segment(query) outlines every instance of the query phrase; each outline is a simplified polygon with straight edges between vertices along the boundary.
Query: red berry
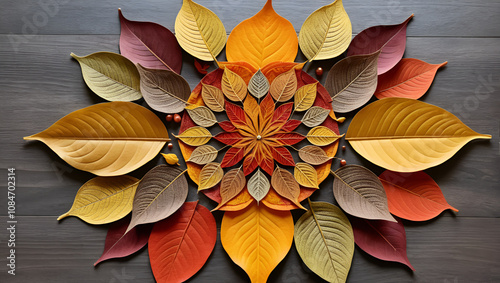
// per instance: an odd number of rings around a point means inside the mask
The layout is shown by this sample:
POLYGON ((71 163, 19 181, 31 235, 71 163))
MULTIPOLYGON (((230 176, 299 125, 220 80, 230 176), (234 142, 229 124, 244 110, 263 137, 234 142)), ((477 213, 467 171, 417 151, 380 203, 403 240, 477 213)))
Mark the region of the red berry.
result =
POLYGON ((181 122, 181 116, 179 114, 175 114, 173 118, 174 120, 174 122, 179 123, 181 122))
POLYGON ((342 149, 344 152, 346 148, 345 144, 343 147, 342 145, 342 149))
POLYGON ((320 67, 318 67, 315 71, 316 75, 318 76, 322 76, 323 72, 323 69, 320 67))
POLYGON ((170 150, 173 148, 173 144, 172 143, 168 143, 167 148, 168 146, 169 151, 170 150))
POLYGON ((173 115, 172 114, 168 114, 166 117, 166 121, 169 122, 173 120, 173 115))
POLYGON ((346 160, 342 159, 340 162, 340 166, 345 166, 347 164, 346 160))

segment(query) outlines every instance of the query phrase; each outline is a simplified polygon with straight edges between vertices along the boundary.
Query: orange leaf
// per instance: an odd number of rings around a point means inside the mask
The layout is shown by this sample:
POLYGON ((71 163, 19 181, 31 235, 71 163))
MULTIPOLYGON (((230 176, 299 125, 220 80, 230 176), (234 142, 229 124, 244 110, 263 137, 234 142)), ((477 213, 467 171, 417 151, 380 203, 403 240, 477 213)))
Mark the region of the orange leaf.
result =
POLYGON ((221 227, 221 241, 224 248, 233 261, 246 271, 252 283, 265 283, 272 271, 286 255, 291 247, 293 239, 294 229, 293 217, 289 211, 275 211, 270 209, 263 205, 257 205, 254 201, 250 206, 243 210, 235 212, 226 212, 223 217, 221 227))
POLYGON ((259 105, 255 99, 252 96, 248 95, 247 96, 243 104, 244 106, 244 111, 249 119, 247 119, 249 126, 253 128, 253 129, 257 134, 259 127, 259 118, 258 118, 260 111, 259 105))
POLYGON ((271 62, 276 61, 293 62, 296 56, 298 49, 298 40, 296 32, 292 24, 287 20, 276 13, 272 6, 272 1, 268 0, 263 9, 254 16, 242 22, 234 28, 229 37, 227 43, 226 54, 229 61, 241 61, 248 62, 256 68, 260 68, 271 62))

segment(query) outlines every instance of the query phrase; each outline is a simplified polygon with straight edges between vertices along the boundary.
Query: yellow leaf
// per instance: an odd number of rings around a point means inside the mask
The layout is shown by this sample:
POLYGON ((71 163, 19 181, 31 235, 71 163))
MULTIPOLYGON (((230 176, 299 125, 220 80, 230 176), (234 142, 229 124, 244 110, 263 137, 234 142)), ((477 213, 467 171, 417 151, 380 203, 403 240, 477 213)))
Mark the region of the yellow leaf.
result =
POLYGON ((243 101, 247 93, 247 86, 245 82, 239 75, 232 71, 228 68, 225 68, 222 78, 221 85, 222 91, 226 97, 232 101, 236 101, 241 102, 243 101))
POLYGON ((172 154, 163 154, 162 152, 162 155, 166 161, 169 165, 179 165, 179 160, 176 154, 170 153, 172 154))
POLYGON ((200 173, 200 177, 198 191, 199 191, 211 188, 218 184, 222 179, 224 175, 223 169, 221 167, 219 163, 214 162, 206 164, 201 170, 200 173))
POLYGON ((104 224, 116 221, 124 217, 132 211, 134 196, 139 182, 136 178, 124 175, 116 177, 95 177, 84 184, 78 191, 74 201, 73 205, 69 211, 58 218, 60 220, 68 216, 75 216, 90 224, 104 224))
POLYGON ((297 54, 298 48, 298 41, 295 29, 290 22, 276 13, 272 6, 272 1, 268 0, 262 10, 252 17, 242 22, 234 28, 229 37, 227 43, 226 53, 228 60, 233 62, 242 61, 250 63, 257 69, 261 68, 269 63, 277 61, 288 62, 293 62, 297 54))
POLYGON ((317 81, 316 83, 304 85, 296 91, 294 98, 295 104, 295 111, 305 111, 309 109, 313 104, 316 98, 317 90, 317 81))
POLYGON ((315 188, 319 189, 318 184, 317 173, 314 167, 306 163, 302 163, 300 162, 295 165, 294 170, 294 176, 297 182, 301 185, 305 187, 315 188))
POLYGON ((338 135, 330 129, 324 126, 318 126, 313 128, 312 128, 306 136, 309 141, 313 144, 319 146, 325 146, 330 144, 338 140, 338 138, 342 137, 344 135, 338 135))
POLYGON ((269 92, 274 99, 279 102, 283 102, 287 101, 293 97, 297 88, 297 79, 294 68, 291 69, 279 75, 272 81, 269 92))
POLYGON ((202 92, 201 94, 204 102, 207 106, 209 108, 213 111, 217 112, 221 112, 224 111, 224 96, 221 90, 221 89, 211 85, 205 84, 202 83, 202 92))
POLYGON ((156 156, 161 149, 169 139, 167 131, 163 123, 154 113, 143 107, 130 102, 111 102, 98 104, 81 109, 71 113, 61 119, 44 131, 23 139, 28 140, 38 140, 44 142, 57 154, 70 165, 78 169, 86 171, 102 176, 114 176, 126 174, 140 167, 156 156), (132 152, 134 154, 123 154, 132 152))
POLYGON ((386 98, 370 104, 357 113, 348 128, 346 138, 356 151, 374 164, 393 171, 402 172, 411 172, 420 171, 440 164, 452 157, 456 152, 468 142, 475 139, 491 139, 490 135, 479 134, 472 130, 460 121, 457 117, 443 109, 417 100, 405 98, 386 98))
POLYGON ((175 34, 180 46, 187 52, 197 58, 206 61, 213 61, 217 55, 221 52, 226 42, 226 32, 222 22, 212 11, 190 0, 183 0, 183 4, 177 16, 175 23, 175 34))
POLYGON ((305 21, 301 28, 299 35, 299 44, 302 51, 309 61, 317 60, 330 59, 341 55, 348 47, 350 43, 352 35, 352 27, 349 17, 344 8, 341 0, 337 0, 332 3, 322 7, 312 13, 305 21))
POLYGON ((199 146, 205 144, 210 140, 212 136, 210 132, 205 128, 199 126, 196 126, 189 128, 177 136, 173 135, 182 141, 187 144, 193 146, 199 146))
POLYGON ((263 205, 258 205, 254 202, 243 210, 231 212, 225 212, 221 224, 221 241, 224 248, 233 261, 242 268, 248 275, 252 283, 265 283, 272 271, 286 255, 291 247, 294 233, 294 225, 292 216, 290 211, 282 211, 272 210, 263 205))

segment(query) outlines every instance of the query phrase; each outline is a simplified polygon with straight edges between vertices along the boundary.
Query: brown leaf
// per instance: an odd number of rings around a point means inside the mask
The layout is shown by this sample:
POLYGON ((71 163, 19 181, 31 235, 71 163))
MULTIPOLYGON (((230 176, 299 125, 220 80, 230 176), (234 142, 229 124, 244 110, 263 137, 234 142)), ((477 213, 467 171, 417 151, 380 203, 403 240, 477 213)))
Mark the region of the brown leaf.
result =
POLYGON ((207 145, 201 145, 203 146, 196 147, 192 153, 187 161, 195 163, 200 165, 204 165, 209 163, 215 160, 218 154, 218 151, 213 146, 207 145))
POLYGON ((280 195, 288 199, 300 208, 307 210, 300 203, 298 199, 300 192, 300 186, 297 182, 292 174, 288 171, 277 166, 271 177, 271 184, 275 191, 280 195))
POLYGON ((204 102, 211 110, 216 112, 220 112, 224 111, 224 96, 222 90, 214 86, 205 84, 202 83, 202 90, 201 94, 204 102))
POLYGON ((334 157, 329 157, 323 149, 317 146, 315 146, 309 145, 311 146, 306 146, 302 148, 298 151, 299 157, 304 161, 310 164, 315 165, 319 165, 324 163, 332 159, 334 157))
POLYGON ((236 169, 233 169, 227 172, 222 179, 220 187, 221 202, 219 204, 214 210, 217 210, 239 194, 245 187, 246 183, 246 179, 244 174, 240 167, 236 169))
POLYGON ((211 188, 218 184, 222 179, 224 174, 223 170, 220 165, 219 163, 214 162, 206 164, 201 170, 198 191, 199 191, 211 188))
POLYGON ((236 101, 241 102, 243 101, 247 93, 247 86, 244 80, 239 75, 232 71, 228 68, 225 68, 223 73, 221 85, 222 91, 227 98, 232 101, 236 101))
POLYGON ((283 102, 287 101, 293 97, 297 88, 297 79, 294 67, 289 70, 277 76, 272 82, 270 88, 270 93, 275 100, 279 102, 283 102))
POLYGON ((200 107, 190 108, 186 108, 187 111, 191 119, 198 125, 204 127, 210 127, 217 123, 217 120, 213 112, 208 108, 204 106, 198 106, 200 107))
POLYGON ((328 116, 330 112, 330 110, 317 106, 313 106, 305 113, 301 121, 302 123, 308 127, 314 127, 318 126, 323 123, 328 116))

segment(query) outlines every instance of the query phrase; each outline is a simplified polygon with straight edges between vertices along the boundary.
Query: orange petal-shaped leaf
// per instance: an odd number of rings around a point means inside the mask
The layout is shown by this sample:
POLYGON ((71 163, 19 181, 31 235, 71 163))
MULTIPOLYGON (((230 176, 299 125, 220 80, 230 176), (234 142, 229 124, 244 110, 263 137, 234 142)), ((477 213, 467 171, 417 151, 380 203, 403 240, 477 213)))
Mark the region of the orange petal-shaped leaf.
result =
POLYGON ((265 283, 271 272, 286 255, 291 247, 293 239, 294 229, 293 217, 289 211, 278 211, 272 210, 263 205, 257 205, 254 201, 250 206, 243 210, 235 212, 226 212, 222 220, 221 229, 221 241, 224 248, 233 261, 245 270, 253 283, 265 283))
POLYGON ((254 16, 242 22, 233 29, 228 39, 226 54, 229 61, 241 61, 248 62, 256 68, 261 68, 267 64, 276 61, 293 62, 296 56, 298 49, 298 40, 296 32, 292 24, 287 20, 276 13, 272 6, 272 1, 268 0, 262 10, 254 16))
POLYGON ((389 211, 396 216, 406 219, 416 221, 425 221, 434 218, 447 208, 457 212, 458 210, 449 205, 443 195, 440 188, 432 178, 422 171, 411 173, 400 173, 387 170, 379 176, 387 195, 389 211))
POLYGON ((417 99, 424 95, 427 91, 432 83, 438 69, 448 63, 446 62, 439 64, 430 64, 420 60, 412 58, 406 58, 401 60, 398 64, 389 71, 379 76, 377 88, 374 95, 379 99, 390 97, 403 97, 417 99))

